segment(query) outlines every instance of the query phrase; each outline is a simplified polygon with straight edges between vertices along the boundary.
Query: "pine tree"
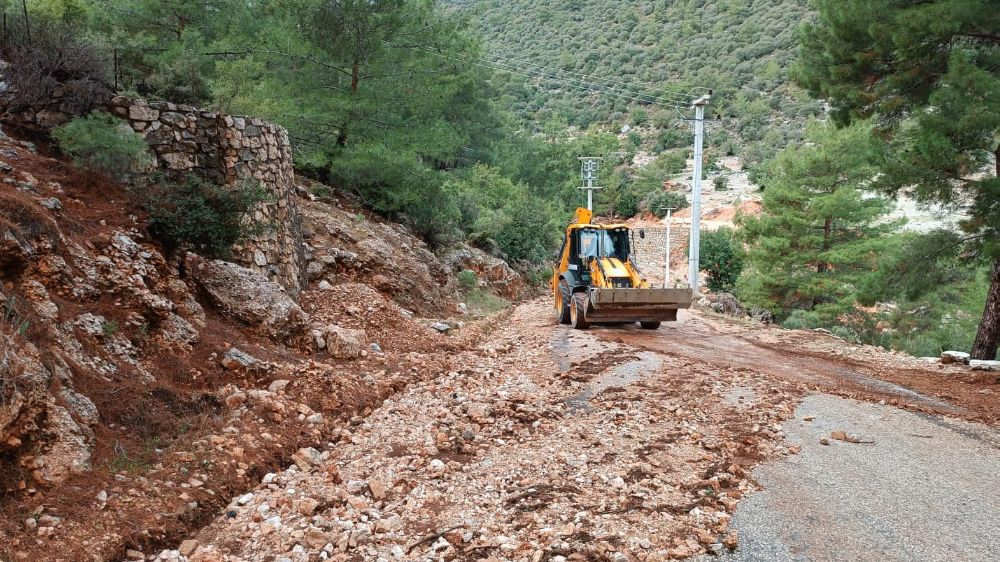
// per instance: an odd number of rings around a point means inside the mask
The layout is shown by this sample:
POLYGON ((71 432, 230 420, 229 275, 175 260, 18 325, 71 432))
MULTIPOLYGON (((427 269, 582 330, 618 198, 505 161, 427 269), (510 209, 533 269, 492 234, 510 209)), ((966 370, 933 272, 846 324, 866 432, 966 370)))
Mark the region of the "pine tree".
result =
POLYGON ((805 26, 796 77, 812 94, 830 100, 836 121, 843 124, 858 118, 874 117, 888 147, 882 156, 878 186, 890 193, 910 191, 919 198, 966 208, 969 217, 961 223, 975 249, 992 267, 991 283, 978 333, 972 349, 972 357, 994 359, 1000 339, 1000 135, 1000 11, 995 0, 942 0, 919 2, 896 0, 815 0, 819 13, 817 24, 805 26))
POLYGON ((813 123, 807 129, 807 145, 785 149, 761 171, 764 189, 762 215, 741 219, 745 238, 748 243, 748 273, 741 281, 740 291, 745 301, 785 314, 795 309, 814 311, 826 322, 832 322, 836 316, 854 305, 857 287, 863 278, 875 271, 878 252, 888 243, 885 235, 897 225, 883 219, 892 206, 889 201, 871 194, 864 189, 875 172, 869 163, 872 155, 871 131, 863 122, 838 131, 831 124, 813 123))

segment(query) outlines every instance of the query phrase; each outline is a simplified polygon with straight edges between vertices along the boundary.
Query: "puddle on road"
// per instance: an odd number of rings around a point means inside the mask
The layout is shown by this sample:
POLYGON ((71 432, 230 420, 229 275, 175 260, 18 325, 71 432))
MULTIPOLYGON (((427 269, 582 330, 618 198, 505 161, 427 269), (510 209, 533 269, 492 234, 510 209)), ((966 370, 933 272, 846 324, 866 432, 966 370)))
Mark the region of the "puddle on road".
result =
POLYGON ((584 390, 568 398, 564 401, 571 413, 580 412, 589 413, 591 408, 589 403, 592 397, 611 387, 624 387, 641 380, 657 372, 662 365, 662 358, 654 352, 639 352, 636 359, 616 366, 605 371, 589 383, 584 390))

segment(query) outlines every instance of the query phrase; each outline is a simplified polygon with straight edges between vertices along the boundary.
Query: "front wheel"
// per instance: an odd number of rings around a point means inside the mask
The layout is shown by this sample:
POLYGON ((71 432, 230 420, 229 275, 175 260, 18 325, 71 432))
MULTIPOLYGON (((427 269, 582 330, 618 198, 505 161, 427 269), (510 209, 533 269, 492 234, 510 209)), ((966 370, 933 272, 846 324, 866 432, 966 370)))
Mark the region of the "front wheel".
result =
POLYGON ((651 330, 655 330, 659 328, 662 322, 658 321, 640 321, 640 325, 642 329, 651 330))
POLYGON ((555 315, 558 324, 571 324, 571 295, 569 285, 565 279, 560 279, 559 284, 559 291, 555 298, 555 315))
POLYGON ((587 321, 585 316, 588 304, 588 294, 585 292, 578 292, 573 295, 571 311, 571 323, 574 328, 582 330, 588 329, 590 325, 587 321))

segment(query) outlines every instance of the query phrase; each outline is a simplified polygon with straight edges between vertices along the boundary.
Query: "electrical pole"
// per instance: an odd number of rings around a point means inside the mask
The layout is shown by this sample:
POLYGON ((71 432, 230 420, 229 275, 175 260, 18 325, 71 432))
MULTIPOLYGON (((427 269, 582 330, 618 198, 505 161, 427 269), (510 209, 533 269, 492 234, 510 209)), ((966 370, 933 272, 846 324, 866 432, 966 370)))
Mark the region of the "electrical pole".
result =
POLYGON ((671 241, 672 211, 676 209, 675 207, 660 207, 667 211, 667 227, 665 241, 665 255, 664 278, 663 288, 667 288, 669 283, 670 271, 671 241))
POLYGON ((689 249, 689 268, 688 275, 690 288, 695 296, 698 292, 700 264, 700 236, 702 164, 704 125, 704 111, 710 100, 710 96, 704 96, 696 100, 692 104, 695 109, 694 170, 692 186, 692 213, 689 249))
POLYGON ((604 159, 601 157, 580 157, 577 159, 581 161, 581 175, 584 185, 578 189, 587 190, 587 209, 593 212, 593 194, 594 190, 599 190, 603 187, 594 186, 594 181, 598 179, 598 175, 599 163, 604 159))

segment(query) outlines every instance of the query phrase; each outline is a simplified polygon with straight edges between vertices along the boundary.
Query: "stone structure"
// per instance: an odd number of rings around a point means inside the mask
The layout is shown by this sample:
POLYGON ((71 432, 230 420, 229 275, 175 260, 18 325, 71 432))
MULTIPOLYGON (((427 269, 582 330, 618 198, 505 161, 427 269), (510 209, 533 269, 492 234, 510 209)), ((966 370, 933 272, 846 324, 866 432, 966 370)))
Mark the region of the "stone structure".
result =
POLYGON ((195 173, 223 185, 229 185, 248 180, 259 180, 271 196, 255 210, 255 218, 272 226, 234 250, 244 265, 261 272, 296 296, 305 283, 303 245, 301 221, 294 197, 294 174, 291 148, 287 133, 283 128, 256 118, 237 117, 166 102, 152 102, 115 96, 108 104, 108 111, 126 120, 134 130, 143 135, 155 156, 157 165, 173 175, 195 173))
MULTIPOLYGON (((255 211, 255 219, 271 226, 233 250, 240 263, 262 273, 296 296, 306 282, 301 219, 296 203, 292 154, 287 132, 283 128, 256 118, 244 118, 167 102, 154 102, 118 96, 104 102, 101 108, 121 118, 146 139, 159 167, 175 178, 192 172, 221 185, 232 185, 245 180, 259 180, 270 196, 255 211)), ((3 119, 25 127, 46 130, 70 120, 70 116, 56 109, 47 108, 37 111, 22 111, 15 115, 5 113, 3 119)), ((61 107, 54 100, 52 107, 61 107)))
MULTIPOLYGON (((634 237, 633 254, 637 264, 648 281, 654 286, 662 286, 664 271, 664 256, 667 227, 642 227, 645 233, 645 238, 639 238, 637 231, 634 237)), ((687 275, 687 250, 690 233, 690 225, 685 223, 674 223, 671 228, 671 276, 674 281, 679 280, 686 283, 687 275)))

